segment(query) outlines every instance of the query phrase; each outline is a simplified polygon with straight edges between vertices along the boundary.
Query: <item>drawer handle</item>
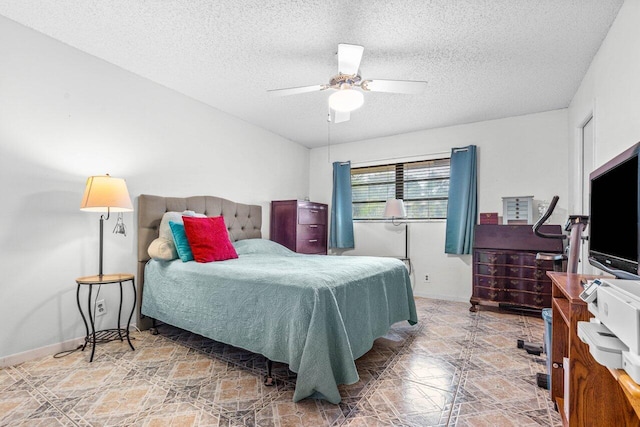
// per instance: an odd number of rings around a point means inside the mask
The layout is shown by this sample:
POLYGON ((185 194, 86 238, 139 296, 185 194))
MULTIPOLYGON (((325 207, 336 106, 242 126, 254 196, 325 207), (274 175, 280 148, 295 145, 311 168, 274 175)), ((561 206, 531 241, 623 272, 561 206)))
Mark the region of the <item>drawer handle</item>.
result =
POLYGON ((520 269, 518 268, 512 268, 509 270, 513 273, 519 273, 520 271, 520 269))
POLYGON ((490 258, 489 256, 489 261, 492 263, 494 263, 499 259, 495 256, 491 256, 490 258))
POLYGON ((316 228, 319 226, 317 225, 309 225, 309 228, 316 228))
POLYGON ((310 213, 314 213, 314 214, 318 213, 318 210, 310 210, 310 213))
POLYGON ((499 271, 498 270, 497 268, 489 268, 488 271, 490 275, 497 275, 495 274, 499 271))
POLYGON ((311 243, 315 243, 319 241, 316 239, 312 239, 307 242, 311 243))

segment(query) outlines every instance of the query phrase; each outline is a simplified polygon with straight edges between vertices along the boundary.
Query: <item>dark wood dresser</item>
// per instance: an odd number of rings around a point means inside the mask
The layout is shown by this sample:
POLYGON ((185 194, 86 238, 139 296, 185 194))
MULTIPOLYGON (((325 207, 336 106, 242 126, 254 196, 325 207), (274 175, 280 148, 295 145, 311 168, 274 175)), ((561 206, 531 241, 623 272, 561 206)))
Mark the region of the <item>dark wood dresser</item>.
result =
POLYGON ((271 201, 270 239, 298 253, 311 254, 327 254, 327 233, 328 205, 309 201, 286 200, 284 201, 271 201))
MULTIPOLYGON (((545 271, 553 271, 553 261, 536 260, 537 252, 556 253, 563 253, 563 240, 540 238, 534 234, 531 225, 476 225, 473 255, 473 290, 470 311, 477 311, 477 305, 487 302, 494 304, 540 309, 551 306, 552 285, 545 271)), ((553 234, 562 234, 561 225, 546 225, 541 228, 542 232, 553 234)))

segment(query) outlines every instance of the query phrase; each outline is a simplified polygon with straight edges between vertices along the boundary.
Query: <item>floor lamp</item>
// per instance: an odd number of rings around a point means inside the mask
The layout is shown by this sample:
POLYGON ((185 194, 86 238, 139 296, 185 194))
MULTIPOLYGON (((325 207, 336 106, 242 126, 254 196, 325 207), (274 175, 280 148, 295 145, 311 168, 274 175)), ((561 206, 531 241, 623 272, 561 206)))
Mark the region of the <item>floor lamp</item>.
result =
POLYGON ((408 222, 396 222, 396 218, 406 218, 407 216, 405 207, 404 203, 402 199, 388 199, 385 205, 384 214, 383 214, 385 218, 391 218, 393 226, 405 225, 405 254, 402 260, 408 263, 409 267, 409 273, 411 273, 411 264, 409 256, 409 235, 408 222))
POLYGON ((133 207, 126 184, 125 180, 121 178, 114 178, 108 175, 101 176, 92 176, 88 178, 84 194, 81 205, 81 210, 92 212, 107 212, 106 218, 103 214, 100 218, 99 261, 99 276, 103 277, 103 236, 104 220, 108 220, 111 212, 128 212, 133 211, 133 207))

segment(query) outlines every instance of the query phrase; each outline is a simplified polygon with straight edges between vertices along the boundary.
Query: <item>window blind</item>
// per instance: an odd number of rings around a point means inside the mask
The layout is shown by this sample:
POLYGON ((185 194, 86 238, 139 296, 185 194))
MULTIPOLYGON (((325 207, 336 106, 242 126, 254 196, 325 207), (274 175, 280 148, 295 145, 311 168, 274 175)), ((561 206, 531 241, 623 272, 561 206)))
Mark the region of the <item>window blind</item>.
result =
POLYGON ((386 199, 404 199, 408 219, 446 219, 449 182, 450 160, 447 158, 430 160, 410 162, 355 168, 351 168, 351 179, 353 203, 353 219, 382 219, 386 199))

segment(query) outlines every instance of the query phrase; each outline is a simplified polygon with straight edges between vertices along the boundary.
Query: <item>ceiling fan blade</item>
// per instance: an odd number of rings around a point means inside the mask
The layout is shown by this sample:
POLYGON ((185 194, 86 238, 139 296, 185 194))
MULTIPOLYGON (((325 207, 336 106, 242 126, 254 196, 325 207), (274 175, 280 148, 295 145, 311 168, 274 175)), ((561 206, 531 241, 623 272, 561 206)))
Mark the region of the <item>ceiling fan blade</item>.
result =
POLYGON ((338 69, 341 74, 352 75, 357 74, 362 57, 364 48, 363 46, 347 44, 338 44, 338 69))
POLYGON ((342 112, 334 110, 334 122, 335 124, 348 121, 350 120, 350 112, 342 112))
POLYGON ((411 94, 418 94, 423 92, 427 85, 427 81, 412 81, 390 80, 367 80, 362 83, 362 88, 369 91, 394 93, 411 94))
POLYGON ((314 85, 312 86, 296 87, 290 88, 269 90, 267 91, 270 95, 275 96, 285 96, 305 93, 319 91, 323 90, 327 88, 325 85, 314 85))

